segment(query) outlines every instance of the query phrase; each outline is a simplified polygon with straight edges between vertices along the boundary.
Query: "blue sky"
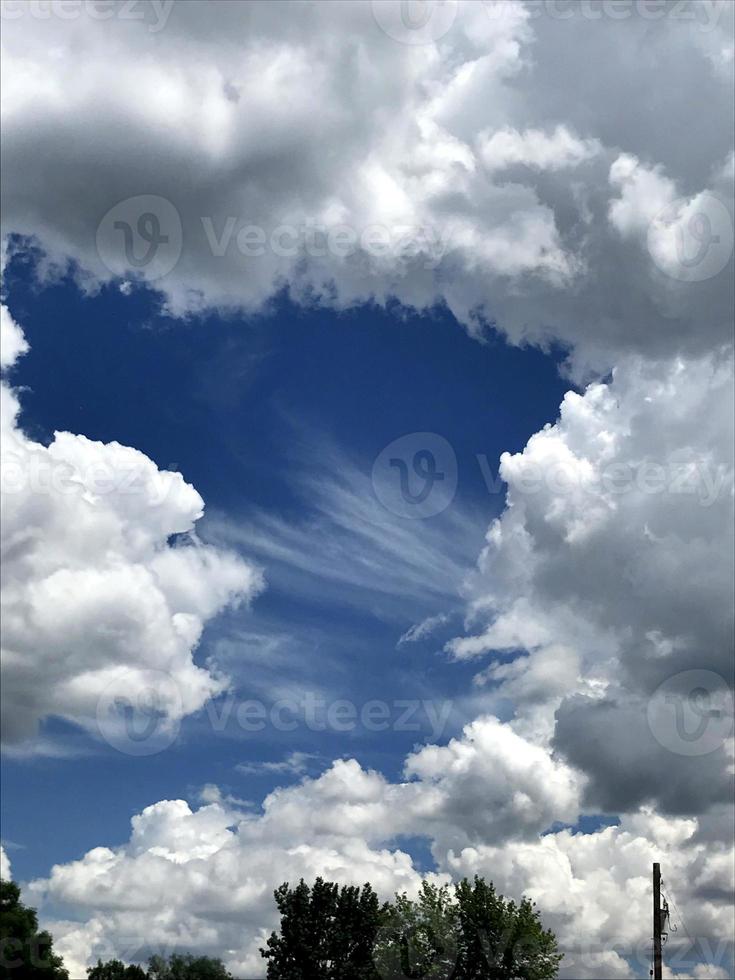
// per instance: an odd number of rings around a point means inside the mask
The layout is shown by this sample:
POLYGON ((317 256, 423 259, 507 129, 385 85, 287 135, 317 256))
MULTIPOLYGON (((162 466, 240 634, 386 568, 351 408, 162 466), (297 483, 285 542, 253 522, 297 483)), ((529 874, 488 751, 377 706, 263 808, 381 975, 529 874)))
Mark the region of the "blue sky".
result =
MULTIPOLYGON (((260 317, 198 318, 182 327, 161 314, 157 294, 143 290, 126 297, 113 287, 85 297, 71 280, 39 288, 26 261, 15 261, 6 272, 7 305, 24 330, 30 349, 13 376, 22 389, 23 427, 46 444, 55 430, 82 431, 91 439, 137 446, 161 468, 176 469, 204 495, 209 513, 237 524, 254 512, 305 525, 315 513, 301 483, 324 465, 327 444, 369 480, 374 459, 393 439, 416 432, 436 432, 450 441, 458 460, 457 493, 452 507, 466 514, 476 532, 463 554, 469 574, 485 527, 504 507, 504 485, 488 490, 477 455, 484 455, 495 478, 501 451, 520 451, 529 433, 554 420, 568 383, 558 374, 561 357, 509 346, 492 333, 483 345, 467 336, 444 308, 422 315, 373 307, 343 314, 297 308, 283 294, 260 317)), ((203 785, 214 782, 255 803, 283 779, 282 773, 237 773, 238 763, 280 762, 296 749, 313 755, 307 770, 314 775, 343 753, 397 778, 411 746, 431 736, 431 723, 421 707, 406 718, 407 731, 314 732, 304 723, 294 732, 240 732, 232 722, 223 732, 213 731, 206 711, 185 721, 174 749, 147 759, 131 758, 83 738, 65 723, 50 721, 68 745, 72 758, 7 761, 4 774, 3 831, 20 877, 44 875, 52 862, 78 858, 93 835, 114 843, 125 839, 131 815, 157 797, 196 799, 203 785)), ((444 610, 455 619, 423 641, 398 647, 398 640, 411 626, 436 612, 433 594, 397 604, 336 585, 326 596, 293 596, 276 582, 248 610, 226 613, 208 627, 196 656, 199 661, 226 645, 226 666, 235 679, 237 699, 258 698, 272 706, 279 687, 324 690, 324 670, 333 671, 332 696, 356 701, 434 699, 453 702, 442 736, 456 735, 467 720, 473 667, 450 662, 441 645, 461 623, 460 582, 447 579, 444 610), (280 657, 271 664, 267 641, 278 641, 280 657)), ((330 543, 316 527, 305 539, 316 554, 330 543)), ((441 528, 441 514, 426 520, 441 528)), ((408 708, 394 707, 395 719, 408 708)))

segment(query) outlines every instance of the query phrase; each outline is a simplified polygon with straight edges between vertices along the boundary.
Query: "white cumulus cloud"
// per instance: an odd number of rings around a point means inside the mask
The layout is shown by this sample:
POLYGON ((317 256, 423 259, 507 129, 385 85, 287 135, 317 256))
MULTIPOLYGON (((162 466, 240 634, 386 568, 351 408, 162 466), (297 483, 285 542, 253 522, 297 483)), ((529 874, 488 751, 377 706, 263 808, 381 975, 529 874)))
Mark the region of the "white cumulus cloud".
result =
MULTIPOLYGON (((45 718, 57 716, 111 736, 119 719, 102 717, 100 711, 122 697, 134 707, 155 696, 163 723, 174 724, 226 687, 227 680, 213 669, 195 664, 193 657, 205 623, 227 605, 248 601, 263 587, 260 571, 233 554, 198 543, 192 532, 205 507, 201 497, 178 473, 159 470, 142 452, 113 442, 104 444, 67 432, 57 432, 48 447, 27 437, 18 421, 20 406, 15 391, 2 383, 2 495, 3 739, 8 747, 28 750, 45 718)), ((4 310, 3 318, 22 339, 22 334, 4 310)))
MULTIPOLYGON (((15 10, 3 30, 4 231, 35 236, 45 253, 43 271, 51 276, 72 259, 87 290, 116 276, 127 293, 141 279, 160 289, 169 310, 182 315, 205 308, 256 309, 284 286, 295 299, 344 307, 393 297, 422 310, 443 301, 473 333, 493 322, 514 341, 546 343, 551 335, 574 347, 575 367, 610 366, 620 351, 702 350, 728 338, 732 283, 724 267, 731 259, 719 227, 712 229, 722 263, 699 289, 683 289, 669 266, 659 276, 656 258, 620 240, 619 230, 655 217, 676 186, 689 201, 706 192, 719 201, 721 221, 732 226, 731 138, 719 121, 732 115, 732 64, 722 64, 718 53, 731 35, 732 9, 720 6, 697 22, 672 16, 607 18, 539 16, 534 4, 461 2, 437 44, 401 43, 386 24, 401 24, 399 9, 355 0, 310 4, 226 2, 173 4, 161 27, 150 9, 148 18, 34 17, 15 10), (704 323, 697 315, 706 294, 709 315, 704 323)), ((680 225, 696 239, 697 226, 680 225)))

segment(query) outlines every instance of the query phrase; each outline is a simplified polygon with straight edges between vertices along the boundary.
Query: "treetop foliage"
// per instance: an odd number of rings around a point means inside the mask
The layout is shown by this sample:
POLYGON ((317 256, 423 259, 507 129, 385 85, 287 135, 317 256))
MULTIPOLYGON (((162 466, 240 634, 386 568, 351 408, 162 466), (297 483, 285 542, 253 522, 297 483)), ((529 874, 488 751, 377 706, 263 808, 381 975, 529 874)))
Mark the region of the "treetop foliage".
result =
POLYGON ((157 955, 150 958, 147 971, 136 965, 125 966, 120 960, 111 960, 104 963, 99 960, 96 966, 87 970, 87 980, 233 980, 220 959, 203 956, 198 957, 190 954, 174 954, 166 958, 157 955))
POLYGON ((520 903, 505 900, 491 884, 476 876, 473 881, 465 879, 454 886, 438 886, 424 881, 417 900, 398 894, 392 904, 381 905, 370 885, 341 887, 318 878, 312 889, 302 880, 294 889, 285 883, 274 893, 281 916, 280 933, 273 932, 261 953, 268 961, 267 980, 485 980, 554 980, 561 958, 553 932, 543 928, 536 906, 525 897, 520 903))

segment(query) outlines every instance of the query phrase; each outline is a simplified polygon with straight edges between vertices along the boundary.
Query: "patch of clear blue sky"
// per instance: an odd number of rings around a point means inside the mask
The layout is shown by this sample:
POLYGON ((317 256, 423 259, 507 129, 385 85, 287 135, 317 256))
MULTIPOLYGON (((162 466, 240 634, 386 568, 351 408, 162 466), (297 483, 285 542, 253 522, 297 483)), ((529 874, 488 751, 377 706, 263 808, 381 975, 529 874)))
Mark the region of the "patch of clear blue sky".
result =
MULTIPOLYGON (((408 700, 452 700, 453 708, 439 740, 444 742, 478 711, 480 697, 470 682, 478 664, 452 664, 441 651, 443 643, 461 629, 461 603, 450 582, 445 596, 398 588, 392 597, 374 589, 341 588, 339 577, 326 585, 324 563, 316 560, 337 533, 344 553, 360 543, 322 511, 317 517, 309 491, 339 459, 355 474, 357 493, 369 493, 372 462, 390 441, 412 432, 438 432, 450 442, 458 461, 458 491, 450 513, 462 515, 473 535, 454 558, 472 567, 487 523, 503 509, 503 493, 488 493, 476 456, 484 453, 495 473, 500 452, 521 450, 531 434, 555 418, 568 383, 558 375, 561 353, 513 348, 492 332, 484 345, 470 338, 444 308, 424 315, 367 305, 346 313, 295 307, 284 292, 260 316, 208 316, 181 323, 161 315, 157 294, 141 288, 126 296, 113 287, 85 297, 69 279, 39 288, 30 263, 15 259, 6 272, 7 302, 31 345, 12 376, 22 388, 22 424, 33 438, 47 443, 54 430, 68 430, 101 441, 115 440, 142 450, 162 468, 177 468, 203 495, 207 508, 203 534, 274 521, 282 528, 298 528, 297 542, 314 551, 315 573, 265 566, 270 586, 248 612, 227 613, 207 628, 196 658, 215 652, 234 676, 238 699, 260 698, 268 709, 281 693, 321 692, 362 705, 373 697, 393 705, 408 700), (441 613, 450 618, 421 642, 395 647, 401 634, 420 618, 441 613)), ((19 880, 47 873, 52 862, 71 860, 97 844, 115 845, 128 838, 130 816, 164 797, 194 799, 202 784, 217 783, 234 796, 258 803, 271 788, 299 776, 257 768, 261 762, 282 762, 294 749, 307 754, 306 771, 315 776, 334 758, 348 755, 394 779, 399 776, 406 753, 432 735, 421 709, 402 731, 316 731, 300 723, 295 731, 245 732, 231 721, 217 732, 207 711, 184 721, 178 742, 162 754, 137 760, 126 757, 55 720, 46 725, 76 757, 4 761, 3 833, 19 880)), ((440 565, 442 542, 456 549, 446 513, 422 522, 418 533, 430 535, 440 565)), ((418 839, 411 849, 424 864, 426 848, 418 839)), ((247 533, 231 544, 248 553, 247 533)), ((401 578, 400 560, 391 571, 401 578)))

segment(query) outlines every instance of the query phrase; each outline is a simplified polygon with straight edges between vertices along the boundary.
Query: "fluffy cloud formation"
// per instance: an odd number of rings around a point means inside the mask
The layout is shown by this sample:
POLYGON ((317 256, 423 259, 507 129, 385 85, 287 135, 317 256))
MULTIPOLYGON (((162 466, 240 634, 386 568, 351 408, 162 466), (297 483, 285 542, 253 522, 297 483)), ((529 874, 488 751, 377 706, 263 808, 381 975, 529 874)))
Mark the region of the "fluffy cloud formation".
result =
MULTIPOLYGON (((292 791, 282 790, 265 800, 263 817, 250 817, 227 810, 215 802, 194 812, 182 801, 163 801, 147 808, 134 820, 130 842, 121 849, 95 848, 78 861, 52 869, 50 879, 33 883, 29 893, 49 907, 54 903, 88 917, 83 923, 53 921, 53 929, 58 948, 63 951, 66 962, 82 975, 85 964, 95 957, 115 950, 130 959, 183 943, 225 957, 236 976, 256 976, 264 972, 258 950, 269 928, 277 924, 271 891, 284 880, 312 879, 320 874, 339 882, 361 884, 368 880, 387 898, 396 890, 415 892, 422 880, 406 853, 370 845, 362 838, 368 826, 372 803, 378 806, 386 785, 377 774, 363 772, 355 762, 338 763, 319 780, 292 791), (316 802, 328 807, 338 793, 340 806, 316 812, 310 809, 316 802)), ((384 826, 370 836, 391 831, 384 826)))
POLYGON ((292 788, 275 790, 264 802, 261 833, 275 839, 310 840, 317 836, 333 834, 336 826, 343 835, 379 844, 400 834, 433 836, 439 851, 518 838, 532 839, 556 820, 575 821, 579 810, 580 780, 570 768, 527 741, 492 717, 481 717, 465 727, 461 738, 453 739, 445 746, 425 746, 408 756, 405 763, 406 782, 391 785, 377 772, 364 772, 355 760, 338 761, 317 780, 306 780, 297 792, 292 788))
POLYGON ((6 307, 0 305, 0 367, 4 370, 10 368, 22 354, 28 350, 27 343, 20 328, 12 319, 6 307))
MULTIPOLYGON (((85 917, 83 921, 51 919, 57 946, 80 976, 85 963, 115 951, 131 960, 184 943, 189 948, 224 956, 235 975, 259 976, 263 969, 257 948, 276 921, 271 891, 283 880, 313 879, 318 873, 347 884, 370 880, 385 899, 398 890, 414 894, 422 878, 407 855, 390 841, 406 829, 404 803, 437 825, 450 819, 429 782, 391 784, 352 761, 338 762, 319 779, 276 791, 264 800, 263 815, 245 815, 215 802, 194 811, 184 801, 161 801, 133 818, 131 839, 120 848, 96 847, 79 860, 54 867, 48 879, 33 882, 28 891, 50 916, 56 907, 85 917)), ((562 977, 632 977, 648 957, 648 943, 642 940, 640 921, 646 921, 650 902, 648 872, 652 859, 663 859, 676 889, 676 901, 692 912, 688 925, 708 952, 713 976, 725 976, 729 922, 725 895, 732 886, 732 852, 724 847, 713 849, 696 840, 696 820, 665 820, 646 812, 625 819, 620 827, 609 827, 588 835, 562 830, 533 840, 511 835, 501 842, 446 849, 433 840, 439 873, 428 877, 439 881, 476 873, 492 878, 507 895, 525 893, 539 902, 567 954, 562 977)), ((674 940, 680 968, 702 956, 674 940)), ((450 751, 472 754, 469 739, 450 751)), ((491 789, 486 804, 493 806, 491 789)))
POLYGON ((494 717, 478 719, 466 727, 462 739, 452 739, 447 746, 428 745, 410 756, 406 763, 406 774, 420 779, 428 788, 422 791, 421 798, 430 798, 430 806, 420 809, 413 827, 415 833, 419 828, 435 837, 437 847, 441 849, 460 848, 478 842, 504 841, 511 838, 535 836, 556 821, 574 822, 579 812, 580 780, 576 773, 542 748, 526 740, 494 717))
MULTIPOLYGON (((66 432, 57 432, 48 447, 29 439, 18 424, 19 404, 15 391, 2 384, 2 494, 3 742, 27 750, 43 719, 56 715, 113 739, 124 737, 126 720, 114 707, 122 698, 131 710, 150 705, 153 696, 164 725, 173 725, 225 688, 228 681, 213 669, 196 665, 192 657, 206 621, 227 605, 246 601, 263 587, 260 572, 233 554, 197 543, 192 531, 203 510, 203 499, 178 473, 161 471, 143 453, 116 443, 103 444, 66 432)), ((9 335, 16 356, 26 348, 22 333, 3 307, 3 336, 9 335)))
POLYGON ((522 133, 509 128, 498 130, 480 137, 479 144, 482 163, 490 170, 498 170, 519 164, 542 170, 555 170, 574 167, 600 152, 600 145, 594 140, 580 140, 564 126, 557 126, 554 132, 547 135, 543 130, 528 130, 522 133))
POLYGON ((0 878, 7 880, 11 879, 11 865, 5 849, 0 844, 0 878))
MULTIPOLYGON (((429 835, 440 869, 452 852, 516 841, 531 841, 556 817, 573 820, 578 812, 579 785, 575 773, 492 718, 481 718, 443 748, 424 747, 407 757, 404 782, 391 783, 379 773, 363 769, 354 759, 337 761, 317 779, 304 778, 298 786, 277 789, 267 796, 258 815, 232 807, 211 787, 206 788, 207 805, 193 812, 184 801, 160 801, 133 818, 131 840, 121 848, 96 847, 77 861, 53 867, 49 878, 31 883, 29 893, 39 903, 69 966, 81 972, 90 961, 113 952, 131 959, 181 944, 226 956, 236 975, 259 975, 263 968, 257 951, 266 931, 275 925, 272 891, 283 880, 312 879, 319 874, 346 883, 371 882, 385 899, 397 891, 415 892, 423 877, 400 846, 402 836, 429 835), (58 918, 56 909, 76 918, 58 918)), ((439 872, 437 880, 449 880, 449 874, 439 872)))
POLYGON ((492 656, 478 681, 511 698, 518 708, 516 728, 553 736, 553 744, 590 778, 586 801, 606 811, 653 803, 672 813, 695 813, 731 798, 730 770, 732 697, 728 688, 733 644, 733 364, 729 350, 699 360, 622 363, 609 383, 592 384, 583 394, 567 393, 558 422, 533 435, 522 453, 501 457, 501 472, 508 485, 508 509, 492 526, 471 588, 473 616, 486 627, 449 644, 454 657, 492 656), (703 722, 701 752, 685 740, 703 722), (677 702, 684 714, 685 733, 677 735, 677 702), (702 687, 708 704, 689 700, 702 687), (507 652, 521 650, 526 654, 508 664, 507 652))
POLYGON ((393 296, 420 309, 442 301, 473 331, 492 321, 515 342, 558 339, 575 348, 575 367, 610 366, 621 351, 702 351, 729 337, 733 279, 722 268, 731 260, 732 214, 731 132, 719 120, 732 118, 731 5, 714 4, 687 17, 632 7, 621 17, 570 7, 559 17, 540 4, 461 2, 433 15, 438 43, 416 44, 395 3, 338 2, 316 4, 226 3, 141 5, 140 18, 89 15, 34 17, 14 3, 3 32, 3 210, 5 231, 37 236, 47 253, 47 270, 74 259, 86 289, 117 275, 140 278, 161 289, 171 310, 182 314, 209 306, 255 309, 285 285, 297 299, 347 306, 393 296), (645 227, 672 204, 674 208, 649 241, 645 227), (686 281, 693 261, 706 283, 686 281), (706 296, 708 318, 697 315, 706 296))
MULTIPOLYGON (((650 916, 650 870, 653 860, 662 860, 673 891, 665 884, 664 891, 675 897, 676 907, 688 910, 686 926, 700 946, 695 952, 684 936, 672 933, 666 947, 672 977, 684 978, 686 967, 705 977, 708 967, 714 976, 726 978, 732 927, 729 903, 712 895, 732 893, 733 849, 722 844, 714 851, 695 840, 696 820, 666 820, 645 811, 623 819, 619 827, 609 827, 591 834, 572 834, 566 829, 530 843, 516 843, 502 848, 482 847, 448 855, 447 867, 455 876, 481 874, 493 878, 500 888, 510 894, 526 893, 545 910, 545 919, 554 929, 566 954, 561 976, 583 980, 592 976, 611 978, 639 976, 650 962, 650 941, 640 927, 650 916), (705 946, 710 951, 709 964, 695 963, 705 946)), ((678 915, 671 913, 683 933, 678 915)))

